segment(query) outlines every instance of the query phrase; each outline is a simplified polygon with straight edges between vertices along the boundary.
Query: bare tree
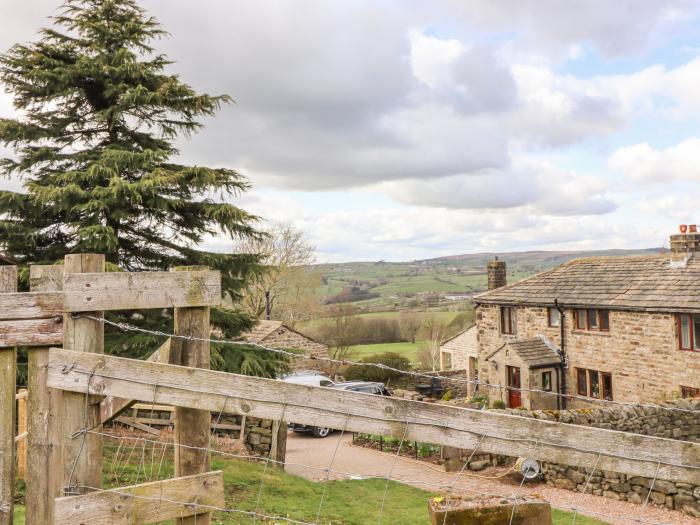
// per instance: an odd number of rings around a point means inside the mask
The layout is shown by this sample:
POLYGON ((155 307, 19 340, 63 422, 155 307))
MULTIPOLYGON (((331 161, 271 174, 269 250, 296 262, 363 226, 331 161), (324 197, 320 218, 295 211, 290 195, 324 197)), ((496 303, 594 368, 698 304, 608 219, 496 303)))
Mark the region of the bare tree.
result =
POLYGON ((423 321, 420 315, 415 312, 409 311, 402 311, 399 316, 399 323, 401 335, 404 339, 410 341, 411 343, 415 343, 417 335, 422 325, 423 321))
POLYGON ((300 321, 309 319, 315 315, 320 307, 320 302, 313 291, 320 282, 319 273, 309 266, 314 262, 314 247, 304 237, 303 232, 290 225, 273 223, 263 229, 267 235, 261 239, 247 239, 239 241, 236 247, 237 252, 258 254, 264 266, 263 272, 251 280, 245 290, 241 303, 244 309, 253 317, 260 318, 265 316, 268 293, 272 317, 283 321, 291 327, 300 321))
MULTIPOLYGON (((332 305, 328 310, 328 322, 322 325, 320 339, 329 346, 329 355, 332 359, 342 361, 349 358, 352 353, 351 343, 357 329, 362 320, 356 316, 357 312, 357 308, 351 305, 345 304, 332 305)), ((339 365, 333 362, 329 370, 332 377, 338 372, 339 365)))
POLYGON ((444 336, 445 328, 444 324, 438 320, 436 316, 431 316, 426 318, 424 324, 430 359, 431 371, 437 371, 440 367, 440 347, 444 336))

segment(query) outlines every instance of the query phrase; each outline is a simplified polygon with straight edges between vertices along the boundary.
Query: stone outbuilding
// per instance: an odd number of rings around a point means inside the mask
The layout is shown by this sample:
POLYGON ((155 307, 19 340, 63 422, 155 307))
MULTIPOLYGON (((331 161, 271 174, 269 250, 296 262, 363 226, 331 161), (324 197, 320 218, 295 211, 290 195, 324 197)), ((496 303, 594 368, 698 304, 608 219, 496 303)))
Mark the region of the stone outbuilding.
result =
POLYGON ((491 392, 491 398, 495 399, 498 395, 508 408, 518 408, 522 406, 534 406, 540 409, 557 409, 557 394, 561 380, 561 357, 556 347, 542 335, 534 338, 507 342, 490 354, 485 356, 488 366, 490 382, 505 386, 497 392, 491 392), (551 396, 545 392, 552 392, 551 396))
POLYGON ((441 370, 465 370, 469 381, 468 390, 470 396, 477 392, 476 383, 478 379, 477 338, 477 330, 476 325, 473 325, 440 344, 440 364, 441 370))
MULTIPOLYGON (((250 331, 241 335, 242 339, 248 342, 265 346, 270 348, 294 351, 310 356, 328 358, 328 346, 315 340, 308 336, 287 326, 282 321, 260 320, 250 331)), ((324 370, 326 365, 310 360, 298 359, 290 364, 293 369, 315 369, 324 370)))

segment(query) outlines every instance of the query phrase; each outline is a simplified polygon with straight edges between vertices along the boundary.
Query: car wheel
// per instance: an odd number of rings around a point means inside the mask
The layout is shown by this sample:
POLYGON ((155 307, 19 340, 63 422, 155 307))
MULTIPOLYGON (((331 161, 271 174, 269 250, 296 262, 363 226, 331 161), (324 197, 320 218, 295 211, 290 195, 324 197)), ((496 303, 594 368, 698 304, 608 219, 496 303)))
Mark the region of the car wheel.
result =
POLYGON ((312 430, 312 435, 317 438, 324 438, 328 436, 331 432, 331 428, 321 427, 313 427, 312 430))

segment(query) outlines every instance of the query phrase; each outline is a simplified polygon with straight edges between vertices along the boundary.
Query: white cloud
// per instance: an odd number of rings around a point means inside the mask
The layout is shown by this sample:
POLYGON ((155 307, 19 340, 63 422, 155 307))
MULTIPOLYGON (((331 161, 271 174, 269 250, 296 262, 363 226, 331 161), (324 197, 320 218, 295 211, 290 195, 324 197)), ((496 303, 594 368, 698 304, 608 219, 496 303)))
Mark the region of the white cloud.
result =
POLYGON ((622 173, 631 179, 639 181, 662 182, 666 183, 675 180, 687 180, 700 182, 700 138, 691 138, 665 149, 655 149, 647 143, 641 143, 621 148, 614 152, 610 157, 608 163, 609 168, 622 173))
POLYGON ((655 214, 667 218, 672 219, 680 224, 694 223, 700 221, 700 217, 697 216, 697 197, 689 195, 660 195, 656 194, 648 197, 637 203, 638 210, 646 214, 655 214))
MULTIPOLYGON (((472 210, 407 206, 389 208, 380 206, 359 210, 347 208, 332 210, 318 210, 310 208, 291 196, 272 195, 262 192, 247 196, 243 204, 246 208, 271 220, 291 223, 308 233, 310 239, 317 248, 319 262, 355 260, 409 260, 452 254, 515 250, 557 250, 648 247, 657 245, 667 236, 671 226, 663 225, 657 231, 640 225, 628 226, 606 216, 552 216, 527 208, 491 210, 472 210)), ((351 192, 347 200, 362 199, 362 192, 351 192)))
POLYGON ((469 210, 520 208, 550 215, 598 215, 614 211, 618 205, 607 195, 607 185, 601 179, 583 176, 559 169, 547 162, 517 159, 508 170, 488 170, 468 175, 459 175, 431 180, 410 179, 381 184, 378 188, 403 203, 408 205, 469 210))
POLYGON ((454 16, 461 16, 460 20, 483 31, 514 33, 512 48, 523 53, 538 54, 558 59, 565 58, 572 44, 587 43, 607 57, 612 57, 644 51, 648 46, 693 23, 697 16, 699 4, 697 0, 666 0, 662 2, 655 0, 590 0, 574 2, 564 2, 557 0, 508 0, 504 1, 482 0, 446 0, 454 16))

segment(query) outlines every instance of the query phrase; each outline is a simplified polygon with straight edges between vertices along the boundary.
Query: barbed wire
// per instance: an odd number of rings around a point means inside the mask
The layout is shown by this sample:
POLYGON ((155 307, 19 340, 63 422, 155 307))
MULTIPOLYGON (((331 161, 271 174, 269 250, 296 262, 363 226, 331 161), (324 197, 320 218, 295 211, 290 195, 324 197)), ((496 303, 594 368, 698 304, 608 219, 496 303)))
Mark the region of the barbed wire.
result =
POLYGON ((534 388, 516 387, 494 383, 487 383, 483 381, 442 375, 438 373, 427 373, 418 371, 404 370, 381 363, 372 363, 296 353, 288 350, 273 348, 253 342, 215 338, 205 338, 173 334, 157 330, 152 330, 139 327, 123 322, 115 322, 102 317, 98 317, 87 314, 76 314, 76 317, 82 317, 111 326, 123 331, 144 333, 151 335, 201 342, 206 342, 223 345, 251 347, 264 351, 282 355, 291 359, 314 361, 332 365, 369 367, 406 376, 424 379, 440 379, 461 384, 468 384, 478 388, 483 387, 491 390, 508 391, 518 391, 558 397, 568 400, 578 400, 588 403, 595 403, 635 408, 646 408, 683 413, 700 414, 700 410, 651 403, 633 402, 627 402, 589 397, 534 388))

